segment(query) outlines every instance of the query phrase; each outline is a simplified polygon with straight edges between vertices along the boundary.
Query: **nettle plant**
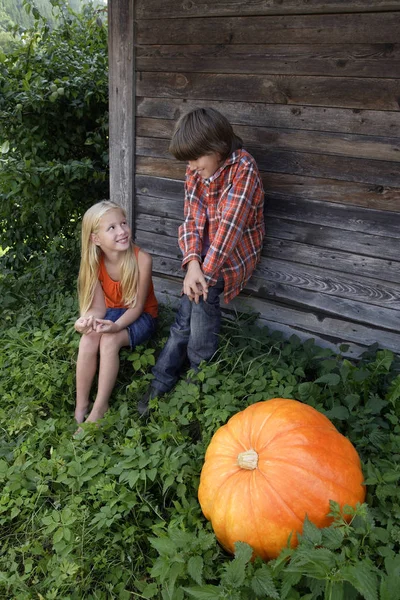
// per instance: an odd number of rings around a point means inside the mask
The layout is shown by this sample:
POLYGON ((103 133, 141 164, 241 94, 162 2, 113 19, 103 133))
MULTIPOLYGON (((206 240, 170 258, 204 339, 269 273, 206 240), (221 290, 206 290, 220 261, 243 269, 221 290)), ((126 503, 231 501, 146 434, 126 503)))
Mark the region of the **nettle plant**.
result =
POLYGON ((0 519, 2 542, 0 550, 0 597, 17 599, 96 600, 146 598, 177 600, 189 598, 209 599, 346 600, 393 600, 399 597, 397 583, 400 576, 400 507, 398 490, 400 443, 399 407, 400 383, 398 359, 388 351, 375 349, 355 363, 294 337, 286 341, 245 317, 225 321, 219 354, 189 384, 183 379, 169 396, 152 402, 150 417, 145 422, 137 417, 136 402, 150 378, 150 369, 167 336, 170 313, 163 309, 159 335, 145 347, 122 353, 120 373, 110 409, 100 427, 85 425, 82 439, 73 439, 74 375, 78 338, 72 326, 78 312, 73 285, 62 290, 49 284, 38 302, 33 301, 37 279, 33 277, 22 288, 5 280, 14 305, 0 325, 0 389, 0 519), (349 438, 360 455, 367 486, 366 503, 343 510, 331 503, 332 526, 319 529, 306 519, 297 548, 285 547, 276 559, 266 562, 251 559, 252 549, 244 543, 236 543, 234 557, 224 552, 200 509, 197 493, 205 452, 213 435, 230 417, 254 403, 274 396, 298 399, 328 416, 339 430, 349 438))

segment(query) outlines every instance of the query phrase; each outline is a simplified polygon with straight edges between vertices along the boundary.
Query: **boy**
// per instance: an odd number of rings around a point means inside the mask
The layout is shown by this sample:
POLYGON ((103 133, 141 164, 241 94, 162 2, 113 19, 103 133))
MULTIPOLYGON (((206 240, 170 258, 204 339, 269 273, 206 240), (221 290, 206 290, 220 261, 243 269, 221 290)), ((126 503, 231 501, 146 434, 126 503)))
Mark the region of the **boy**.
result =
POLYGON ((149 400, 169 392, 178 380, 183 363, 187 357, 193 370, 197 371, 201 361, 210 359, 217 350, 221 319, 219 296, 223 292, 225 302, 229 302, 241 291, 252 274, 260 256, 264 234, 263 202, 264 196, 258 168, 252 156, 242 148, 242 141, 234 132, 231 125, 223 115, 211 108, 203 108, 190 111, 178 121, 168 150, 179 160, 188 162, 185 181, 184 222, 179 229, 179 243, 183 256, 182 266, 186 271, 183 286, 183 292, 175 322, 171 328, 169 337, 152 371, 154 378, 149 388, 138 404, 138 412, 142 415, 147 413, 149 400))

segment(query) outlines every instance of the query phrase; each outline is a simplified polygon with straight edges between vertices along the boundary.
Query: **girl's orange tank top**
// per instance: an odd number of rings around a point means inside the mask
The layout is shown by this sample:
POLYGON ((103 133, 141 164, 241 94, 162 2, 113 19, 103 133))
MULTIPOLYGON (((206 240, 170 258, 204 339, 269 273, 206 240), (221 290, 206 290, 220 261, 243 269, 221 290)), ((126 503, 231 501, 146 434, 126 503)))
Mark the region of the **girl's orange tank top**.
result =
MULTIPOLYGON (((120 281, 115 281, 109 276, 104 263, 104 255, 102 254, 100 261, 98 278, 102 287, 104 293, 106 308, 127 308, 123 301, 120 281)), ((158 303, 154 291, 153 282, 151 280, 149 289, 143 311, 149 314, 155 319, 158 315, 158 303)), ((134 244, 134 251, 137 260, 140 248, 134 244)))

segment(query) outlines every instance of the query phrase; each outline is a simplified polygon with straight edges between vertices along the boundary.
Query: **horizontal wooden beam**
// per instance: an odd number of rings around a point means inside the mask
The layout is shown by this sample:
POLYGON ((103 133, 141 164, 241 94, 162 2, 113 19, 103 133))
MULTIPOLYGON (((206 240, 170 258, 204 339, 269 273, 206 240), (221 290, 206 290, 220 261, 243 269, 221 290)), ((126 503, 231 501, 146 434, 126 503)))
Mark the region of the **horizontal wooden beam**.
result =
POLYGON ((136 16, 140 19, 158 20, 162 18, 173 19, 198 18, 207 13, 210 17, 217 16, 229 17, 231 15, 247 16, 252 15, 259 17, 263 15, 294 15, 328 13, 350 13, 390 11, 395 11, 399 9, 397 0, 283 0, 248 0, 244 2, 237 0, 226 0, 218 2, 209 2, 209 0, 162 0, 137 0, 136 16))
MULTIPOLYGON (((267 104, 255 102, 232 102, 228 100, 208 100, 205 104, 221 112, 234 125, 242 125, 260 127, 271 127, 275 128, 331 132, 378 136, 400 137, 400 111, 379 111, 359 109, 297 105, 296 107, 278 104, 267 104)), ((166 98, 142 97, 137 99, 137 116, 143 118, 163 119, 176 121, 182 114, 199 106, 199 101, 188 98, 180 99, 166 98)))

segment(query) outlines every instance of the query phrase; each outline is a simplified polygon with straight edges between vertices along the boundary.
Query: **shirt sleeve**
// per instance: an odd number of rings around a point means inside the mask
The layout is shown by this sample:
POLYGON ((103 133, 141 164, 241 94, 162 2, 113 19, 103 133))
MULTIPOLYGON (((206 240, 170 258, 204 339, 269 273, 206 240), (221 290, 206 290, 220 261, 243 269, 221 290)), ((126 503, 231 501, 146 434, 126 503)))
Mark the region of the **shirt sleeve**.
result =
POLYGON ((248 221, 249 214, 253 207, 253 198, 258 182, 258 176, 252 164, 245 164, 239 171, 234 178, 231 187, 219 201, 219 207, 222 213, 219 225, 215 236, 206 255, 202 268, 204 274, 207 280, 214 280, 214 275, 218 274, 223 265, 234 250, 243 233, 248 221))
POLYGON ((182 267, 192 260, 196 260, 201 264, 201 253, 202 243, 196 226, 195 217, 196 206, 198 206, 198 199, 194 197, 195 195, 195 190, 194 186, 190 186, 188 182, 190 175, 187 174, 185 181, 184 214, 185 219, 183 223, 179 228, 178 233, 178 242, 183 255, 182 267))

